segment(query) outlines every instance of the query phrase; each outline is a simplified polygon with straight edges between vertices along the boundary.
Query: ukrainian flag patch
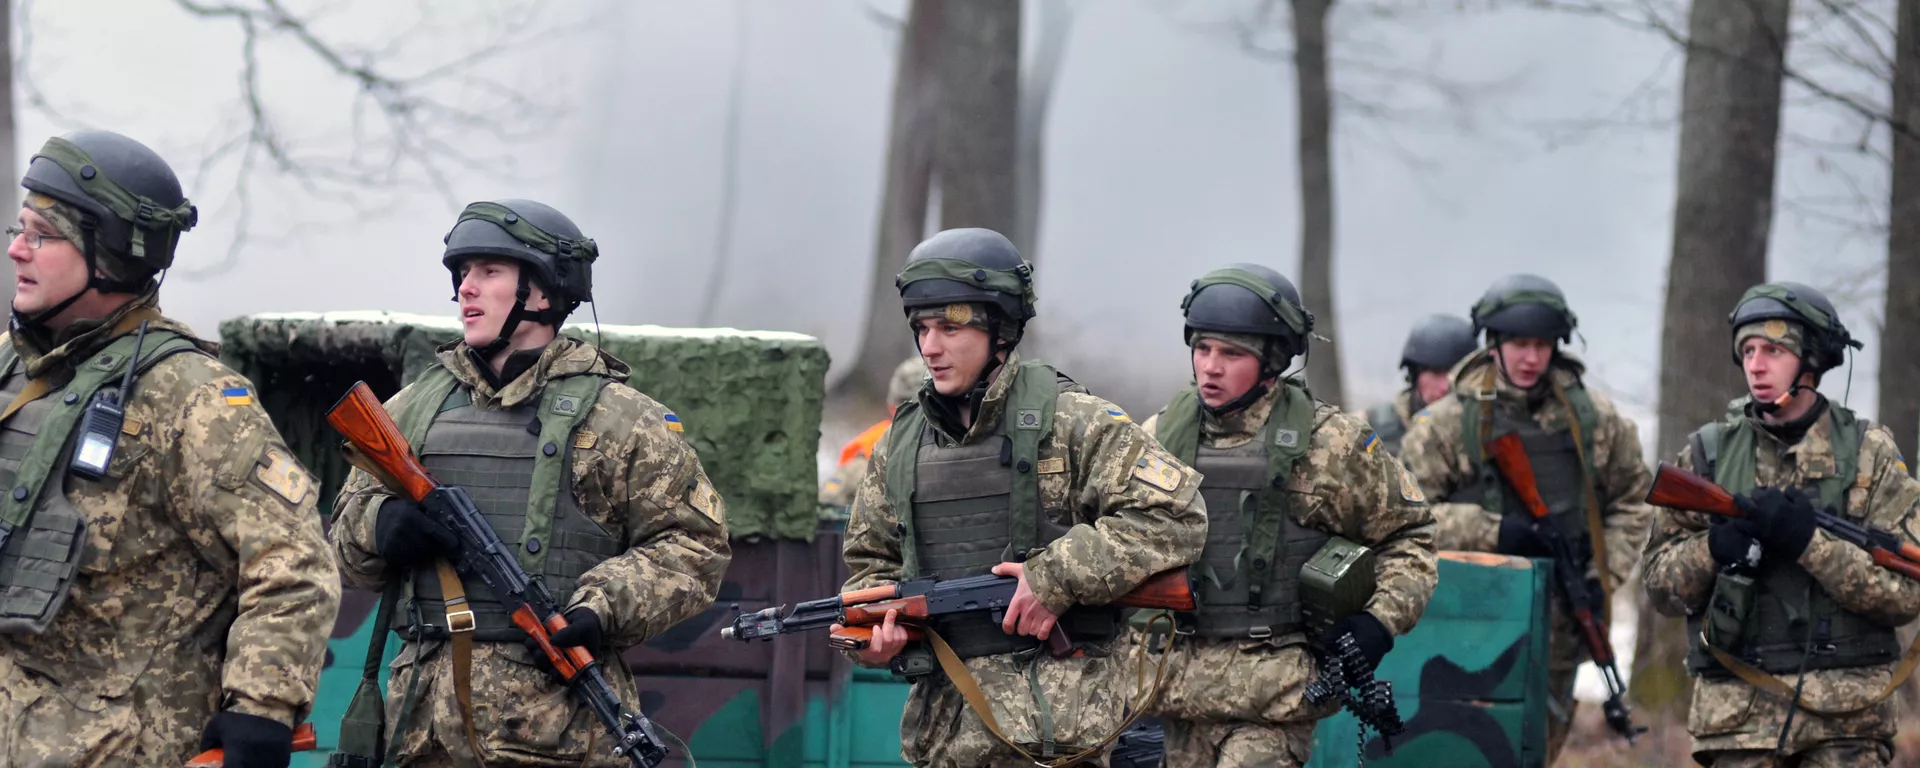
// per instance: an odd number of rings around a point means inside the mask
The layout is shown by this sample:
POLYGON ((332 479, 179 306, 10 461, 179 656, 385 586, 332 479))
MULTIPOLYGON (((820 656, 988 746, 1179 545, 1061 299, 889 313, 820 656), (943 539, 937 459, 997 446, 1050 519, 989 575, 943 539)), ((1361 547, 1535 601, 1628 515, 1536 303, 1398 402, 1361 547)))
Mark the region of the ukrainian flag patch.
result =
POLYGON ((1366 437, 1363 443, 1364 452, 1371 454, 1380 442, 1376 433, 1369 432, 1366 437))
POLYGON ((1130 421, 1129 417, 1122 411, 1118 409, 1107 409, 1106 413, 1112 420, 1124 422, 1130 421))
POLYGON ((253 398, 249 389, 245 387, 230 387, 222 390, 222 394, 228 406, 246 406, 253 404, 253 398))
POLYGON ((683 433, 683 426, 681 421, 676 414, 669 413, 664 416, 664 420, 668 429, 673 432, 678 433, 683 433))

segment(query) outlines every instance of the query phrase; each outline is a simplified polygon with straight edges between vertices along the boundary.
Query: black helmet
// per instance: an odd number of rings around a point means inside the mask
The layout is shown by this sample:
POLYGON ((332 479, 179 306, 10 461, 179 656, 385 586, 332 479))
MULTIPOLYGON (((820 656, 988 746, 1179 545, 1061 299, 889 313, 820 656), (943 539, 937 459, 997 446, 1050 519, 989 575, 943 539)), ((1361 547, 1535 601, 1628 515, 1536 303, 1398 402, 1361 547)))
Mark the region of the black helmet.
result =
POLYGON ((1432 314, 1415 323, 1404 345, 1400 365, 1411 374, 1421 370, 1447 371, 1477 348, 1477 335, 1471 322, 1458 316, 1447 314, 1432 314))
POLYGON ((916 246, 908 255, 905 267, 896 279, 904 310, 910 315, 916 309, 962 303, 982 303, 1000 315, 999 320, 1012 324, 1012 339, 1017 340, 1026 321, 1034 317, 1036 297, 1032 281, 1032 265, 1024 260, 1010 241, 998 232, 980 227, 942 230, 916 246))
MULTIPOLYGON (((1733 332, 1750 323, 1773 319, 1779 319, 1799 324, 1806 335, 1803 353, 1805 364, 1819 374, 1836 367, 1843 361, 1847 347, 1862 348, 1861 342, 1853 339, 1839 318, 1832 302, 1819 291, 1799 282, 1775 282, 1756 286, 1745 292, 1728 318, 1733 332)), ((1734 355, 1735 361, 1740 361, 1737 350, 1734 355)))
MULTIPOLYGON (((185 198, 178 178, 168 164, 148 147, 123 135, 107 131, 87 130, 50 138, 33 157, 21 183, 29 191, 45 195, 77 209, 83 217, 78 223, 86 240, 81 249, 92 275, 100 253, 137 266, 150 276, 172 265, 179 235, 197 224, 197 209, 185 198)), ((105 280, 96 276, 89 285, 110 292, 133 292, 145 288, 146 278, 131 282, 105 280)))
POLYGON ((591 300, 592 283, 591 266, 597 257, 597 247, 567 216, 544 204, 519 198, 477 203, 468 205, 444 240, 443 264, 450 270, 456 293, 460 282, 459 265, 462 260, 479 255, 515 259, 523 266, 521 300, 526 301, 526 278, 530 276, 548 295, 552 306, 542 313, 525 313, 526 318, 558 326, 584 301, 591 300))
POLYGON ((1558 286, 1545 278, 1529 274, 1515 274, 1497 280, 1472 308, 1472 321, 1476 332, 1486 331, 1489 335, 1520 338, 1537 338, 1568 341, 1578 319, 1567 306, 1564 295, 1558 286))
POLYGON ((1307 337, 1313 328, 1314 316, 1302 306, 1299 292, 1292 282, 1272 269, 1254 264, 1236 263, 1209 272, 1193 282, 1181 305, 1185 319, 1184 338, 1190 346, 1195 331, 1209 331, 1267 336, 1278 340, 1282 355, 1289 358, 1305 351, 1307 337))

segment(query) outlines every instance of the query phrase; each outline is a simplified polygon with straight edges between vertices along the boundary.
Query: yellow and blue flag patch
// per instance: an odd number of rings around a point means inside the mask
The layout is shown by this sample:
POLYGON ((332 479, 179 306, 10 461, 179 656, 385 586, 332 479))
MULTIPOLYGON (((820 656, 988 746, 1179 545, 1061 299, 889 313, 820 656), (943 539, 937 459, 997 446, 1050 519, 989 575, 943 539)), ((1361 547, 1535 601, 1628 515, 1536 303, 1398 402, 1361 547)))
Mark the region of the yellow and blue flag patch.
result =
POLYGON ((1378 445, 1380 441, 1376 433, 1369 432, 1363 442, 1363 449, 1365 453, 1372 453, 1378 445))
POLYGON ((253 404, 253 398, 249 389, 245 387, 230 387, 222 390, 222 394, 228 406, 246 406, 253 404))
POLYGON ((1122 411, 1118 409, 1107 409, 1106 414, 1114 420, 1124 422, 1130 421, 1129 417, 1122 411))
POLYGON ((683 424, 677 416, 677 414, 669 413, 664 416, 664 420, 668 429, 673 432, 678 433, 683 433, 683 424))

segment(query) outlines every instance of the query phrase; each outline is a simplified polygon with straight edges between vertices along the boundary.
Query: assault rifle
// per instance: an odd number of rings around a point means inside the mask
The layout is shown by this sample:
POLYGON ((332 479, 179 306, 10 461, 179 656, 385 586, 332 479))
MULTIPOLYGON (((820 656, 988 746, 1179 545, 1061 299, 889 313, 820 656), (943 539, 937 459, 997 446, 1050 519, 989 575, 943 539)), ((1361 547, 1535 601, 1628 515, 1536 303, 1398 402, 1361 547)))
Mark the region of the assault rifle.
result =
MULTIPOLYGON (((769 640, 778 635, 828 628, 835 623, 843 627, 830 635, 829 644, 835 649, 857 651, 868 647, 874 628, 882 625, 889 610, 898 610, 896 622, 905 628, 911 641, 925 638, 924 625, 935 617, 986 611, 995 622, 1001 620, 1018 584, 1017 577, 987 574, 946 580, 922 579, 852 591, 831 597, 798 603, 790 611, 780 605, 737 616, 732 625, 721 630, 722 637, 742 641, 769 640)), ((1111 603, 1121 607, 1185 611, 1194 610, 1194 600, 1185 567, 1159 573, 1111 603)), ((1073 642, 1057 622, 1047 640, 1049 653, 1056 658, 1065 658, 1074 652, 1073 642)))
MULTIPOLYGON (((302 723, 294 730, 292 738, 292 751, 298 752, 317 749, 317 739, 312 723, 302 723)), ((224 748, 214 748, 198 754, 186 763, 186 768, 224 768, 224 748)))
POLYGON ((364 382, 357 383, 328 413, 328 422, 347 439, 347 459, 379 480, 389 489, 421 505, 429 516, 453 532, 461 543, 456 568, 463 576, 481 578, 504 603, 515 606, 510 620, 536 643, 572 692, 591 709, 613 737, 613 753, 627 757, 636 768, 654 768, 668 755, 646 715, 624 708, 590 649, 579 647, 557 648, 550 637, 568 625, 558 605, 542 581, 530 577, 463 488, 441 484, 430 475, 414 455, 395 423, 364 382))
MULTIPOLYGON (((1540 495, 1532 466, 1519 435, 1510 433, 1486 444, 1487 453, 1532 516, 1534 531, 1544 540, 1555 563, 1553 570, 1568 612, 1607 688, 1608 696, 1603 705, 1603 712, 1608 725, 1632 744, 1637 735, 1646 730, 1631 723, 1629 707, 1624 702, 1625 686, 1619 671, 1602 612, 1595 607, 1599 597, 1586 588, 1584 562, 1577 557, 1570 542, 1550 515, 1550 511, 1540 495)), ((1605 569, 1605 562, 1596 566, 1605 569)))
POLYGON ((1355 637, 1350 632, 1340 636, 1335 642, 1335 648, 1324 656, 1319 674, 1304 690, 1305 699, 1312 706, 1319 706, 1336 697, 1359 723, 1356 754, 1364 763, 1366 731, 1369 726, 1380 733, 1384 748, 1390 755, 1392 748, 1391 738, 1404 731, 1404 725, 1398 714, 1390 682, 1376 679, 1355 637))
MULTIPOLYGON (((1711 481, 1663 462, 1659 466, 1646 498, 1649 504, 1676 509, 1742 519, 1747 516, 1737 505, 1732 494, 1711 481)), ((1893 533, 1855 523, 1827 510, 1815 509, 1814 516, 1815 525, 1832 535, 1867 551, 1874 564, 1920 581, 1920 548, 1893 533)))

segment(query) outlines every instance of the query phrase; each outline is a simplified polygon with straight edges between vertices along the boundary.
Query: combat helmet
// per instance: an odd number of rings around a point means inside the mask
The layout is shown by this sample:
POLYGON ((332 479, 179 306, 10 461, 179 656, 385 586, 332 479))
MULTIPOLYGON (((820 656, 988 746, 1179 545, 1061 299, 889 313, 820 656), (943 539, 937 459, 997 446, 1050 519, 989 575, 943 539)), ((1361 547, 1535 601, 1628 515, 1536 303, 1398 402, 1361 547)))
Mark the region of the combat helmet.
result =
MULTIPOLYGON (((31 193, 44 195, 79 211, 82 243, 78 243, 90 275, 87 287, 110 293, 135 293, 145 289, 153 275, 172 266, 179 236, 197 224, 197 208, 185 197, 177 175, 156 152, 129 137, 108 131, 84 130, 50 138, 32 158, 20 184, 31 193), (112 279, 99 273, 102 256, 132 267, 137 279, 112 279)), ((54 316, 80 298, 78 294, 39 314, 41 319, 54 316)))
MULTIPOLYGON (((1804 330, 1805 338, 1802 360, 1817 375, 1840 365, 1848 347, 1863 348, 1863 344, 1853 338, 1840 320, 1832 303, 1822 292, 1801 283, 1784 281, 1758 285, 1745 292, 1728 317, 1732 333, 1737 334, 1740 328, 1752 323, 1775 319, 1797 324, 1804 330)), ((1737 348, 1734 353, 1735 363, 1740 362, 1737 348)))
POLYGON ((1414 325, 1404 345, 1400 364, 1411 378, 1422 370, 1447 371, 1478 347, 1477 334, 1471 322, 1464 318, 1449 314, 1432 314, 1423 318, 1414 325))
POLYGON ((961 304, 982 304, 988 309, 987 331, 1006 349, 1015 346, 1023 335, 1025 323, 1036 316, 1036 298, 1032 278, 1033 268, 1003 234, 982 227, 942 230, 915 247, 908 255, 905 267, 895 280, 906 315, 911 319, 917 310, 961 304))
POLYGON ((1490 340, 1497 338, 1540 338, 1567 342, 1577 325, 1577 318, 1568 306, 1563 293, 1557 285, 1544 277, 1528 274, 1513 274, 1495 281, 1472 308, 1472 323, 1476 333, 1485 332, 1490 340))
POLYGON ((456 296, 461 282, 460 265, 466 259, 478 256, 509 258, 521 264, 516 303, 503 326, 498 339, 482 352, 496 351, 504 346, 517 326, 523 319, 558 327, 582 302, 592 300, 592 265, 598 254, 596 242, 584 236, 571 219, 546 204, 520 199, 474 202, 465 208, 444 239, 443 265, 449 270, 456 296), (549 308, 538 311, 527 310, 525 304, 535 283, 548 295, 549 308))
POLYGON ((1196 333, 1204 331, 1260 336, 1267 340, 1262 351, 1262 380, 1276 376, 1288 369, 1292 358, 1305 352, 1314 323, 1314 316, 1302 306, 1300 294, 1292 282, 1272 269, 1255 264, 1235 263, 1210 271, 1193 282, 1181 305, 1185 319, 1184 340, 1191 347, 1196 333))

